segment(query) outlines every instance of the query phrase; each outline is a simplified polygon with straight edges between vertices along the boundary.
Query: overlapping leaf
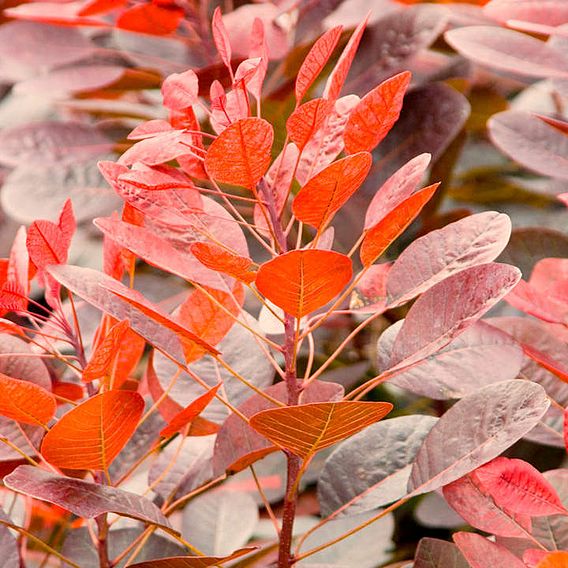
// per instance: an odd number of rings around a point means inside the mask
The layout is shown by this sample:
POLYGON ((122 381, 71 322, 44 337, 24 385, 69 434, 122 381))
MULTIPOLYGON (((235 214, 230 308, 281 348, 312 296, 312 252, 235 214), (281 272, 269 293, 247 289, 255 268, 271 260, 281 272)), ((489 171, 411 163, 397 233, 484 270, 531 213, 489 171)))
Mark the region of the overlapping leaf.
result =
POLYGON ((485 568, 490 565, 493 568, 525 568, 524 563, 516 556, 503 546, 494 543, 482 536, 474 533, 459 532, 454 534, 453 538, 456 544, 467 561, 472 568, 485 568))
POLYGON ((196 259, 209 269, 224 273, 248 284, 254 281, 256 275, 253 269, 255 265, 252 260, 246 257, 239 256, 230 252, 218 245, 206 243, 194 243, 191 247, 191 251, 196 259))
POLYGON ((159 559, 133 564, 130 568, 207 568, 231 561, 256 550, 253 546, 237 550, 230 555, 222 557, 218 556, 196 556, 172 557, 159 559))

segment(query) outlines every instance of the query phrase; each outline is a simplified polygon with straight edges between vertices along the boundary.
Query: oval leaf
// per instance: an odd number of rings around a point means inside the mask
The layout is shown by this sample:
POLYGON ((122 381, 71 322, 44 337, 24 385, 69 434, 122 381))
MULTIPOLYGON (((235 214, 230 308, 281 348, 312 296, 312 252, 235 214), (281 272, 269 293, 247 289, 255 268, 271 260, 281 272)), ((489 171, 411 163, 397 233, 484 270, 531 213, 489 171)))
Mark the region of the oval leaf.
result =
POLYGON ((350 280, 352 275, 352 269, 351 260, 346 256, 336 252, 320 250, 294 250, 273 259, 263 264, 257 273, 256 284, 259 291, 269 300, 289 314, 295 317, 300 318, 323 306, 340 293, 350 280))
POLYGON ((387 279, 388 304, 393 306, 408 300, 421 293, 445 278, 470 266, 491 262, 496 259, 506 246, 511 232, 511 221, 507 215, 489 211, 470 216, 450 224, 441 229, 433 231, 411 243, 394 263, 387 279))
POLYGON ((398 119, 402 107, 403 99, 411 79, 411 72, 405 71, 385 81, 376 87, 363 97, 351 114, 347 123, 344 134, 345 150, 350 154, 361 151, 372 151, 384 138, 398 119))
POLYGON ((365 179, 372 165, 372 159, 370 153, 362 152, 334 162, 309 180, 307 184, 302 187, 293 202, 293 212, 297 219, 320 230, 328 223, 335 214, 347 201, 361 185, 365 179))
POLYGON ((226 128, 210 146, 205 157, 205 169, 214 180, 244 187, 252 190, 266 172, 270 163, 272 142, 274 135, 272 127, 267 121, 257 118, 246 118, 237 121, 226 128))
POLYGON ((49 392, 43 388, 31 382, 12 378, 0 373, 0 415, 17 421, 22 423, 45 427, 50 420, 54 417, 57 405, 55 397, 49 392))
POLYGON ((41 453, 48 462, 58 467, 69 469, 84 469, 107 470, 110 464, 129 440, 136 428, 144 408, 144 401, 138 393, 130 391, 110 391, 94 396, 65 414, 53 428, 44 437, 41 448, 41 453))
POLYGON ((543 388, 536 384, 525 381, 513 380, 490 385, 460 400, 443 415, 427 436, 418 454, 412 469, 409 484, 409 491, 416 495, 435 490, 456 480, 494 458, 521 438, 537 424, 548 409, 550 402, 543 388))
POLYGON ((454 534, 453 538, 456 544, 472 568, 487 568, 489 565, 492 568, 525 568, 524 563, 517 557, 503 546, 494 543, 482 536, 474 533, 459 532, 454 534))

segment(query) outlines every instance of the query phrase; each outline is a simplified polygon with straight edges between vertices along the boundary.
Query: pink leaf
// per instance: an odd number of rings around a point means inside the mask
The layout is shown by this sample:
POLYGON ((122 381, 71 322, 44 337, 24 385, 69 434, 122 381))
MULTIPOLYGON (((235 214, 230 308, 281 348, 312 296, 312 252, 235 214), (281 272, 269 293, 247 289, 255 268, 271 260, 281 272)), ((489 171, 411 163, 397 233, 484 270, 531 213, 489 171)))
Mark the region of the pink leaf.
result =
POLYGON ((482 536, 474 533, 459 532, 453 535, 454 541, 472 568, 487 568, 489 565, 492 568, 525 568, 524 563, 504 547, 500 545, 493 543, 482 536))

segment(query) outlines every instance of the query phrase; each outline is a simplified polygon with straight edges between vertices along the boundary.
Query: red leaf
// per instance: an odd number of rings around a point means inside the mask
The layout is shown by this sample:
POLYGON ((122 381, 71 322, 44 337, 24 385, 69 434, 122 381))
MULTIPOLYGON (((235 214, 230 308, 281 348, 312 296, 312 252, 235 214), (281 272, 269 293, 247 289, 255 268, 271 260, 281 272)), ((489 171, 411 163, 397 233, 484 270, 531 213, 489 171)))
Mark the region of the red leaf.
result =
POLYGON ((287 120, 286 125, 290 140, 295 143, 301 151, 311 138, 321 127, 330 114, 334 107, 334 103, 326 99, 319 98, 308 101, 296 108, 287 120))
POLYGON ((37 268, 43 268, 52 264, 62 264, 66 262, 69 248, 75 229, 75 221, 72 208, 71 201, 67 199, 61 213, 58 224, 45 220, 40 220, 33 222, 29 228, 26 242, 30 258, 37 268))
POLYGON ((526 568, 523 562, 511 552, 501 545, 492 542, 480 535, 473 533, 458 532, 453 535, 454 541, 472 568, 512 568, 526 568))
POLYGON ((444 497, 450 506, 468 523, 475 528, 501 537, 526 538, 532 529, 530 516, 526 515, 515 514, 495 503, 490 494, 486 492, 476 476, 472 473, 445 486, 443 492, 444 497))
POLYGON ((43 388, 31 382, 12 378, 0 372, 0 415, 7 417, 22 423, 45 427, 50 420, 54 417, 56 409, 56 401, 52 394, 43 388))
POLYGON ((351 114, 347 123, 344 134, 344 139, 346 151, 351 154, 361 151, 372 151, 384 138, 398 119, 402 108, 403 99, 411 79, 411 74, 406 71, 383 82, 363 97, 351 114))
POLYGON ((167 7, 163 7, 153 3, 139 4, 123 12, 117 19, 116 24, 118 28, 130 31, 154 35, 168 35, 175 31, 178 27, 184 16, 184 12, 181 8, 171 5, 167 7))
POLYGON ((395 172, 381 187, 374 196, 367 210, 365 218, 365 228, 369 228, 375 225, 380 221, 398 205, 413 194, 422 180, 429 165, 431 158, 430 154, 422 154, 409 161, 395 172))
POLYGON ((255 264, 248 258, 236 255, 231 253, 224 248, 215 244, 201 243, 194 243, 191 247, 192 254, 205 266, 210 269, 227 274, 248 284, 254 281, 256 276, 254 269, 255 264))
POLYGON ((48 462, 58 467, 69 469, 83 469, 106 470, 120 451, 130 439, 136 428, 144 410, 144 401, 138 393, 130 391, 109 391, 94 396, 65 414, 44 437, 41 448, 41 453, 48 462))
POLYGON ((352 275, 351 259, 344 255, 334 251, 313 250, 295 250, 277 257, 263 264, 257 273, 256 284, 259 291, 269 300, 282 309, 296 318, 300 318, 323 306, 340 293, 350 280, 352 275))
POLYGON ((282 448, 306 459, 315 453, 339 442, 380 420, 390 412, 393 407, 390 403, 380 402, 369 402, 343 401, 341 402, 324 402, 277 408, 262 411, 252 416, 250 420, 250 426, 282 448))
POLYGON ((129 321, 123 320, 112 327, 101 342, 97 346, 88 363, 83 370, 82 378, 86 383, 98 379, 104 379, 108 374, 112 372, 112 366, 118 352, 119 346, 126 332, 129 328, 129 321))
POLYGON ((539 471, 523 460, 499 457, 476 470, 474 474, 484 488, 492 497, 496 504, 518 513, 533 516, 542 516, 568 513, 553 487, 542 475, 539 471))
MULTIPOLYGON (((176 320, 210 346, 217 345, 231 329, 239 315, 244 301, 244 292, 241 284, 237 282, 231 294, 210 289, 198 289, 193 291, 181 305, 176 320)), ((207 353, 206 349, 195 343, 185 344, 184 350, 187 363, 191 363, 207 353)))
POLYGON ((230 70, 231 68, 231 55, 232 57, 231 47, 227 31, 223 23, 221 11, 218 6, 213 13, 212 24, 212 33, 216 48, 225 66, 230 70))
POLYGON ((377 224, 371 228, 366 230, 360 251, 361 261, 365 267, 372 265, 386 250, 406 229, 417 216, 439 186, 439 182, 417 192, 398 205, 377 224))
MULTIPOLYGON (((198 77, 192 69, 179 74, 171 74, 164 80, 161 90, 163 97, 163 104, 170 109, 178 111, 183 110, 194 105, 198 100, 198 90, 199 92, 198 77)), ((162 121, 149 121, 159 128, 158 133, 164 129, 171 130, 171 125, 168 129, 169 124, 162 121)), ((130 139, 134 138, 133 134, 137 131, 139 131, 139 127, 129 135, 130 139)), ((148 132, 147 122, 144 132, 148 132)))
POLYGON ((258 182, 266 172, 270 163, 271 155, 271 149, 274 135, 272 127, 267 121, 257 118, 244 118, 228 126, 209 147, 205 160, 205 167, 209 175, 217 181, 240 186, 253 190, 258 182))
POLYGON ((372 165, 372 156, 366 152, 361 152, 347 157, 333 163, 313 177, 302 187, 293 202, 293 212, 297 219, 314 227, 320 231, 325 227, 335 214, 347 201, 363 183, 372 165))
POLYGON ((299 104, 304 97, 327 63, 333 52, 341 36, 342 30, 342 26, 337 26, 329 30, 316 40, 302 64, 296 77, 295 92, 297 104, 299 104))
POLYGON ((160 436, 167 438, 178 432, 188 424, 192 422, 208 405, 212 401, 220 387, 222 384, 218 384, 196 399, 170 420, 168 425, 160 432, 160 436))
POLYGON ((368 21, 369 17, 368 15, 357 27, 351 36, 338 61, 328 78, 324 91, 324 97, 334 101, 338 98, 346 79, 360 42, 368 21))

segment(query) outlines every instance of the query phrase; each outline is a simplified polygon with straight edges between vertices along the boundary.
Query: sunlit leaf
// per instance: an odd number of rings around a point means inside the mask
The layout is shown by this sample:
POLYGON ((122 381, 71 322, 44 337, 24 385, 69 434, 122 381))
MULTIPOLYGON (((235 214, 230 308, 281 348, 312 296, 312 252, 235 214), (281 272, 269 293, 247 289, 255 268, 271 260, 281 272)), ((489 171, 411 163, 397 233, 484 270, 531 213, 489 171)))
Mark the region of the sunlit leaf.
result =
POLYGON ((505 507, 514 512, 534 516, 543 516, 555 514, 567 514, 567 511, 553 487, 533 466, 522 460, 500 457, 475 470, 475 475, 484 488, 492 497, 496 504, 505 507))
POLYGON ((342 440, 377 422, 386 416, 392 408, 391 403, 375 402, 357 402, 348 401, 342 402, 314 403, 266 410, 252 416, 250 422, 251 426, 279 446, 305 459, 313 454, 342 440))
POLYGON ((178 432, 183 428, 194 420, 207 406, 215 396, 221 385, 219 384, 214 387, 196 399, 190 404, 170 420, 169 423, 159 434, 163 437, 169 437, 178 432))
POLYGON ((53 465, 69 469, 84 469, 107 470, 110 464, 129 440, 136 428, 144 408, 143 398, 137 393, 130 391, 110 391, 94 396, 65 414, 43 439, 41 452, 45 459, 53 465))
POLYGON ((255 118, 246 118, 237 121, 226 128, 210 146, 205 159, 205 167, 209 175, 214 179, 221 182, 242 186, 252 190, 266 172, 270 163, 271 151, 274 133, 271 125, 263 119, 255 118))
POLYGON ((364 181, 370 169, 372 162, 371 154, 365 152, 361 152, 332 163, 309 180, 300 190, 293 202, 293 212, 297 219, 320 230, 327 225, 337 211, 341 208, 364 181))
POLYGON ((403 72, 380 84, 363 97, 351 114, 345 128, 344 137, 346 151, 350 154, 361 151, 372 151, 382 140, 390 130, 399 116, 405 92, 410 82, 411 76, 410 72, 403 72))
POLYGON ((325 66, 332 54, 338 42, 342 32, 342 26, 337 26, 329 30, 316 40, 302 64, 299 70, 296 78, 295 93, 298 105, 306 94, 310 87, 317 78, 325 66))
POLYGON ((298 148, 302 150, 312 137, 321 127, 330 114, 334 107, 333 102, 326 99, 319 98, 308 101, 295 109, 286 122, 286 127, 290 140, 295 143, 298 148))
POLYGON ((0 415, 7 417, 22 423, 43 426, 45 427, 55 414, 56 408, 56 401, 54 397, 50 392, 39 386, 31 382, 24 380, 14 379, 0 372, 0 415))
POLYGON ((399 204, 378 223, 365 231, 365 235, 361 244, 360 253, 361 261, 365 267, 371 266, 406 229, 410 224, 419 214, 422 209, 431 198, 439 186, 438 182, 415 193, 399 204))
POLYGON ((323 306, 340 293, 352 277, 352 269, 351 260, 346 256, 337 252, 317 250, 295 250, 277 257, 263 264, 257 273, 256 284, 259 291, 268 299, 287 313, 299 318, 310 313, 323 306), (285 287, 280 283, 286 282, 285 287))
POLYGON ((194 243, 191 247, 191 251, 197 260, 209 269, 224 273, 248 284, 254 281, 256 277, 254 269, 255 265, 251 259, 233 254, 222 247, 218 245, 206 243, 194 243))
POLYGON ((556 551, 546 555, 544 559, 539 562, 536 568, 565 568, 568 562, 568 552, 562 551, 556 551))

